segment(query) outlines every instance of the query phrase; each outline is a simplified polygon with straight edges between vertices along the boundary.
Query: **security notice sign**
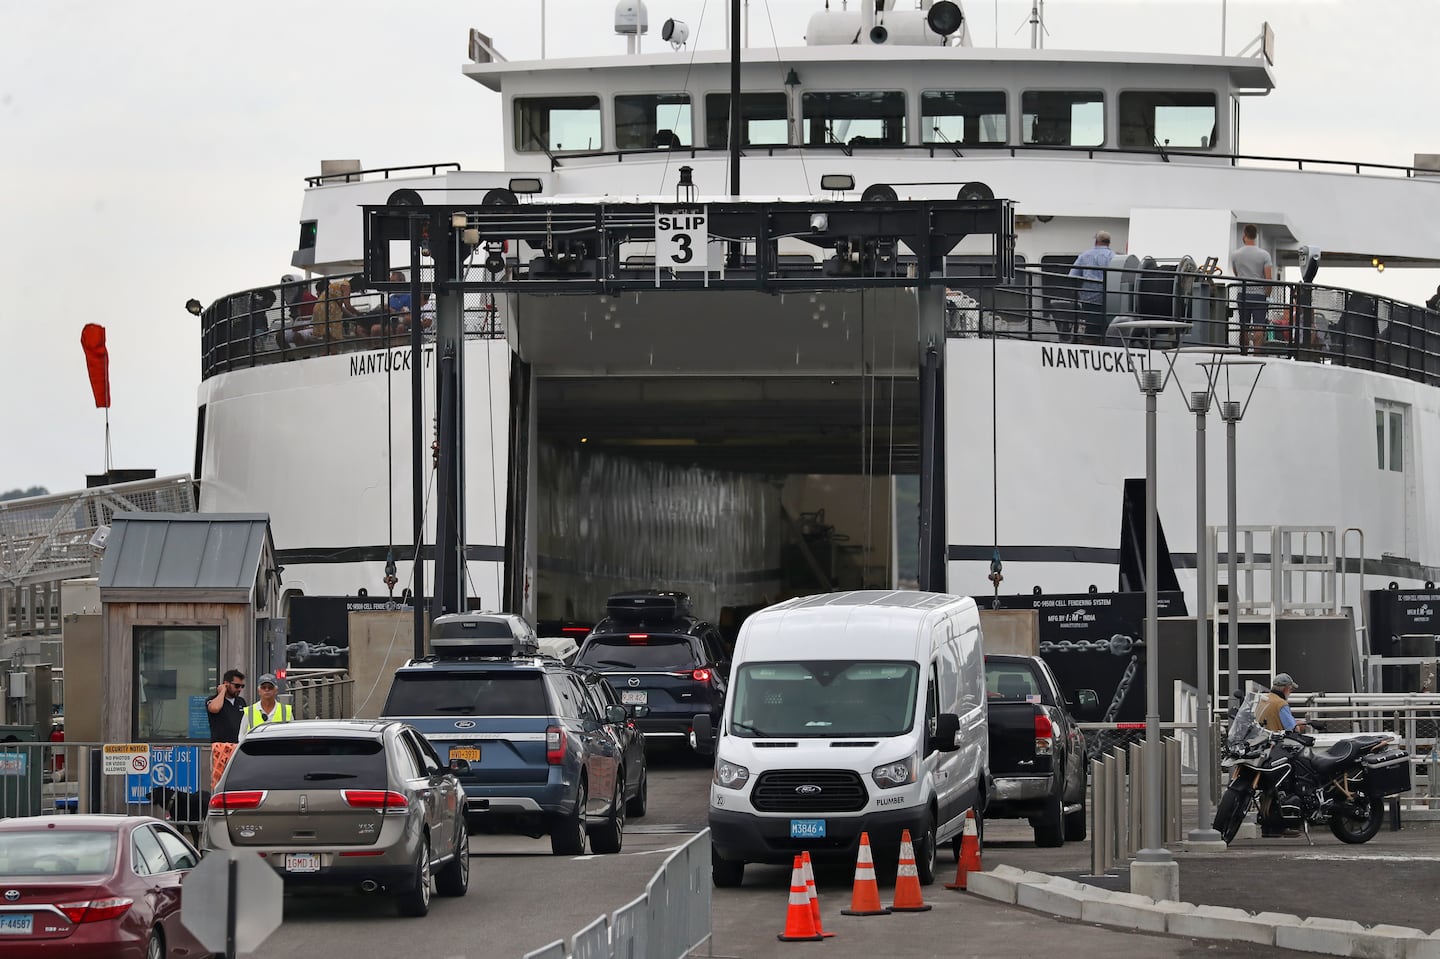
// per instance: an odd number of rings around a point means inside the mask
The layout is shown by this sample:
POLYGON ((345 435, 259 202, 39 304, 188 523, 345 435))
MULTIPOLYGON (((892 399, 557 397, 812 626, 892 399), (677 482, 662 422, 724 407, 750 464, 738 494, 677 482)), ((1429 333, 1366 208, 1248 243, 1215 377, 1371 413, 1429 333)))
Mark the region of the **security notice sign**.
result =
POLYGON ((657 268, 700 270, 708 267, 708 214, 706 206, 698 209, 680 210, 670 210, 656 209, 656 254, 657 268))
POLYGON ((124 775, 144 773, 148 774, 150 765, 150 745, 143 743, 130 743, 126 744, 104 744, 102 771, 104 775, 124 775))

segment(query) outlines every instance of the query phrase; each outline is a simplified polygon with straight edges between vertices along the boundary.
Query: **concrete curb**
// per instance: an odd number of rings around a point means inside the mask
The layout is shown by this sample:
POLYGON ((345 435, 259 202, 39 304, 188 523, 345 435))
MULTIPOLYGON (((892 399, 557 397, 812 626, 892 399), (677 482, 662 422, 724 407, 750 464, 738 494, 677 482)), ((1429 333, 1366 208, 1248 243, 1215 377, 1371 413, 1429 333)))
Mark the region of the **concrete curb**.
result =
POLYGON ((1237 940, 1299 951, 1368 959, 1440 959, 1440 929, 1432 934, 1416 929, 1384 924, 1368 927, 1354 921, 1266 912, 1253 914, 1241 909, 1151 899, 1145 896, 1109 890, 1068 879, 1001 865, 988 872, 974 872, 967 875, 968 891, 983 897, 1074 920, 1138 931, 1161 933, 1199 939, 1237 940))

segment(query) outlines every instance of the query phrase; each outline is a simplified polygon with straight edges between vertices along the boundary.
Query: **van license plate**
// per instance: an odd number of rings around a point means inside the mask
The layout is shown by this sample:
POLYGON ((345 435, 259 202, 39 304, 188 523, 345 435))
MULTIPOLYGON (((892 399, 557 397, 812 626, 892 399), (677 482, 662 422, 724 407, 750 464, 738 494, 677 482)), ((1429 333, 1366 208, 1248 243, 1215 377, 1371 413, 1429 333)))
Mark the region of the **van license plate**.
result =
POLYGON ((621 693, 621 701, 623 705, 647 705, 648 699, 648 692, 644 690, 632 691, 624 689, 621 693))
POLYGON ((815 839, 826 838, 825 819, 791 819, 790 824, 790 837, 801 839, 815 839))
POLYGON ((320 855, 313 854, 285 854, 285 871, 293 873, 314 873, 320 871, 320 855))

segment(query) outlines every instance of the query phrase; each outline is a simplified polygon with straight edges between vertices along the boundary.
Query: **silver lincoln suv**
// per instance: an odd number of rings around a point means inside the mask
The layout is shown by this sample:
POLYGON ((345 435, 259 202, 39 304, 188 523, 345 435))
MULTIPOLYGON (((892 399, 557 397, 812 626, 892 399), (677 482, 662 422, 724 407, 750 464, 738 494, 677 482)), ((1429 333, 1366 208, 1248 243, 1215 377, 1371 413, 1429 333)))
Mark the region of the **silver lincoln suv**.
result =
POLYGON ((464 896, 469 882, 469 843, 465 822, 464 793, 455 773, 469 771, 463 758, 443 764, 429 743, 406 724, 397 722, 316 720, 262 725, 247 735, 230 760, 209 805, 201 844, 207 849, 247 849, 260 853, 283 878, 287 890, 318 886, 394 895, 401 916, 423 916, 429 912, 432 890, 444 896, 464 896))

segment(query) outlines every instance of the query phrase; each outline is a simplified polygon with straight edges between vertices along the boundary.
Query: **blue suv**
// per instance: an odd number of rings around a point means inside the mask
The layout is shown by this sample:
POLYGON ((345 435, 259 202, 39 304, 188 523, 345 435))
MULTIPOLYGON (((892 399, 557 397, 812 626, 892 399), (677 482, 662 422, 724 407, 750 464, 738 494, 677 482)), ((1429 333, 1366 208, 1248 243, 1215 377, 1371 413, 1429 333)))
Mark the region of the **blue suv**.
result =
POLYGON ((410 661, 396 671, 382 717, 402 720, 417 728, 446 763, 464 759, 469 768, 458 775, 464 790, 469 832, 516 833, 536 838, 548 834, 554 855, 583 855, 587 839, 594 853, 618 853, 623 841, 627 791, 624 746, 615 730, 628 720, 623 706, 604 704, 585 681, 585 674, 539 653, 535 633, 521 616, 497 613, 464 613, 437 617, 431 628, 432 655, 410 661))

